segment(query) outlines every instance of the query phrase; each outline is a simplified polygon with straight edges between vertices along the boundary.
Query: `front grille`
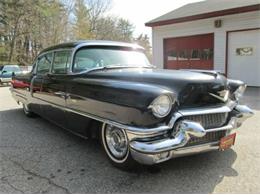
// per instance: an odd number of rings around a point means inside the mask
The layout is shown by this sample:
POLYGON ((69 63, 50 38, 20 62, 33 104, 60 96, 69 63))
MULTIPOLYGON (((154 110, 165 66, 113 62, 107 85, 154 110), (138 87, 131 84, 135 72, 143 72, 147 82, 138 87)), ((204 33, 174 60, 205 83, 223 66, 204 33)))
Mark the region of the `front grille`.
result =
POLYGON ((220 131, 210 132, 206 133, 206 135, 200 138, 195 137, 191 137, 191 138, 185 146, 185 147, 197 145, 202 144, 218 141, 223 137, 225 136, 226 131, 224 130, 225 131, 220 131))
POLYGON ((228 113, 215 113, 213 114, 195 115, 187 116, 183 117, 184 119, 194 121, 199 123, 206 129, 217 128, 222 126, 226 123, 228 115, 228 113))

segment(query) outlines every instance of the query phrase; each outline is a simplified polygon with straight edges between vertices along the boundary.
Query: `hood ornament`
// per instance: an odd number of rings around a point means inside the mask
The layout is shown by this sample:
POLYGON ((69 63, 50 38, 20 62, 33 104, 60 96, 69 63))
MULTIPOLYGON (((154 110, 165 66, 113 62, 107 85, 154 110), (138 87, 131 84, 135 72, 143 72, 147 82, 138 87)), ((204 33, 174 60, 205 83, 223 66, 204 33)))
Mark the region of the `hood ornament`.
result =
POLYGON ((229 90, 223 90, 218 92, 217 91, 218 95, 211 93, 208 94, 224 102, 226 102, 228 100, 229 96, 229 90))

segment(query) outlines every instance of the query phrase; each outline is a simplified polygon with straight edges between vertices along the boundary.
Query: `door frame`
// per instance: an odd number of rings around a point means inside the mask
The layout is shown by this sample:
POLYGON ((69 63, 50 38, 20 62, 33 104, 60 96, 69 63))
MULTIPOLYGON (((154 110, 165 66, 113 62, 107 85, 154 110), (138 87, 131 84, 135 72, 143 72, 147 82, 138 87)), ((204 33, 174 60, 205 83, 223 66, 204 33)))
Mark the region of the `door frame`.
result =
POLYGON ((240 29, 228 31, 226 31, 226 45, 225 60, 225 75, 227 78, 228 74, 228 58, 229 60, 228 56, 229 42, 229 37, 230 33, 235 32, 241 32, 248 31, 259 30, 260 28, 260 27, 256 27, 258 28, 254 28, 240 29))
POLYGON ((215 47, 214 49, 215 45, 215 33, 213 32, 209 32, 201 34, 196 34, 181 36, 171 37, 167 37, 163 38, 163 69, 166 69, 166 61, 167 63, 166 56, 166 52, 165 54, 166 48, 166 43, 165 43, 167 39, 178 38, 193 37, 207 35, 212 35, 213 37, 213 62, 212 67, 214 70, 214 65, 215 47))

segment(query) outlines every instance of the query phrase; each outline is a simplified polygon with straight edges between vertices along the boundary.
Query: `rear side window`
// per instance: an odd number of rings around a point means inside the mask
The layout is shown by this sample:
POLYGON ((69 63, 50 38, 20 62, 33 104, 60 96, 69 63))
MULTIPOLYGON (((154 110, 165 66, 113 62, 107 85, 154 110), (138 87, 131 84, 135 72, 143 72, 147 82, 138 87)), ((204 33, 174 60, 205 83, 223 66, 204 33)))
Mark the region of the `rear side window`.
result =
POLYGON ((52 62, 52 59, 53 53, 50 53, 46 54, 38 58, 37 69, 37 74, 45 74, 49 72, 52 62))
POLYGON ((57 51, 59 52, 55 52, 54 56, 53 65, 52 73, 57 74, 66 74, 69 67, 71 56, 71 51, 57 51))

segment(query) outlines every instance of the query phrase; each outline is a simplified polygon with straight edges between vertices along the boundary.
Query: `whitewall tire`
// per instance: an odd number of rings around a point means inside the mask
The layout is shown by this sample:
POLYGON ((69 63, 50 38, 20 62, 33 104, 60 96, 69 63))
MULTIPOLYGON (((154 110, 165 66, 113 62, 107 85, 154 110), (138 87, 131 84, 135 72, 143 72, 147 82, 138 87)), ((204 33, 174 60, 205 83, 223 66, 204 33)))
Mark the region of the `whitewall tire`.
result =
POLYGON ((125 130, 108 124, 103 124, 102 129, 101 135, 102 143, 103 146, 107 156, 110 160, 114 166, 124 169, 130 169, 134 167, 137 164, 132 157, 129 148, 129 143, 125 130))

